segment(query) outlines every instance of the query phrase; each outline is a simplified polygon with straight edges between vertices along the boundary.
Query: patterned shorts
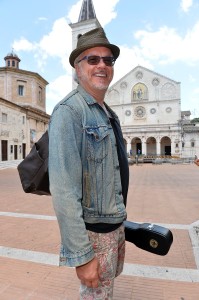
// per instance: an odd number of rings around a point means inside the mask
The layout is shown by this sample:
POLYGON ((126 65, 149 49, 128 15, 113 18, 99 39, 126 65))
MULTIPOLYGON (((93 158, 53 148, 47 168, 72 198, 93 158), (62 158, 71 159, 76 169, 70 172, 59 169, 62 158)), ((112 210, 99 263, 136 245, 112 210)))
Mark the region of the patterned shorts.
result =
POLYGON ((93 245, 93 248, 98 259, 100 264, 101 274, 99 288, 89 288, 81 284, 80 289, 80 300, 111 300, 113 297, 113 292, 114 278, 118 276, 122 272, 123 268, 125 251, 125 243, 124 226, 122 225, 117 229, 109 233, 97 233, 88 231, 89 237, 93 245))

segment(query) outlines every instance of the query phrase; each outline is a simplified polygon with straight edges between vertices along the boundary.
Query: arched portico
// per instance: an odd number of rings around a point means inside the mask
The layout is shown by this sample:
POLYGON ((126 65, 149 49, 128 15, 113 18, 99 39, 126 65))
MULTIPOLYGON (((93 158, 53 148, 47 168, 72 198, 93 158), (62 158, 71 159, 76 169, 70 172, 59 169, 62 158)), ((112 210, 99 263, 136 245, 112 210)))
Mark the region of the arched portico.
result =
POLYGON ((149 137, 146 142, 146 154, 149 155, 155 155, 157 154, 156 139, 153 137, 149 137))
POLYGON ((170 156, 171 154, 171 139, 167 136, 165 136, 161 138, 160 145, 160 149, 161 153, 159 154, 164 155, 170 156))
POLYGON ((140 138, 136 137, 132 139, 131 144, 131 149, 130 154, 133 155, 142 154, 142 142, 140 138))

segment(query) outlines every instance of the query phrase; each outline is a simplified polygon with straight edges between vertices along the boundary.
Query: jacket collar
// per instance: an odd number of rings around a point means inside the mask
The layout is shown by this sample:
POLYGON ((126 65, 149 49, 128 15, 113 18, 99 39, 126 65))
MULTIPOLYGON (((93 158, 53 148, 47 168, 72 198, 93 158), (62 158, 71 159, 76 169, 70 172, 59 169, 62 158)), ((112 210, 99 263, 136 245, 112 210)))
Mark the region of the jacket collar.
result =
MULTIPOLYGON (((82 96, 88 105, 97 105, 95 104, 99 105, 95 99, 89 94, 87 93, 83 87, 79 84, 77 87, 77 90, 82 96)), ((111 115, 114 119, 118 119, 118 117, 114 111, 104 102, 104 104, 106 108, 111 115)))

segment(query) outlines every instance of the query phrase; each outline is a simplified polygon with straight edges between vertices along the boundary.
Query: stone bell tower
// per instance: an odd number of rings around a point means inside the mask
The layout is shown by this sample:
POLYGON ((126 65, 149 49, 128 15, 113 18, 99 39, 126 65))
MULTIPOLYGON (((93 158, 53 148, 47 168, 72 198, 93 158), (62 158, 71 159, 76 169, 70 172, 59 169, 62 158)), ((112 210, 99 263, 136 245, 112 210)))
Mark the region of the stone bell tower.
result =
MULTIPOLYGON (((92 0, 83 0, 83 1, 79 16, 78 21, 77 23, 73 23, 69 24, 72 29, 72 49, 76 48, 78 38, 80 34, 83 34, 89 31, 98 27, 101 27, 101 25, 96 17, 96 16, 93 3, 92 0)), ((72 80, 73 89, 75 88, 77 84, 75 83, 73 79, 72 80)))

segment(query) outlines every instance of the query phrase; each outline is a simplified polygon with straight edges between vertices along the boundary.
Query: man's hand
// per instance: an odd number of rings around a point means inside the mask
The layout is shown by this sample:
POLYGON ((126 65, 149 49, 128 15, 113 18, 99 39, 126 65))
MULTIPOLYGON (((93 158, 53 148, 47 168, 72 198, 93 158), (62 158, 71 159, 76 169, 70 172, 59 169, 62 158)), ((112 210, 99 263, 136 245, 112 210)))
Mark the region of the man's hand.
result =
POLYGON ((97 288, 99 285, 100 275, 99 277, 100 271, 99 263, 96 257, 95 258, 86 264, 78 267, 76 267, 76 270, 77 276, 80 280, 83 285, 85 285, 90 288, 97 288))

